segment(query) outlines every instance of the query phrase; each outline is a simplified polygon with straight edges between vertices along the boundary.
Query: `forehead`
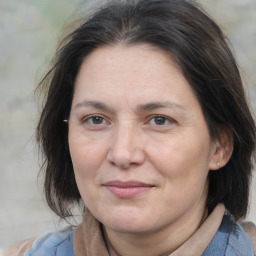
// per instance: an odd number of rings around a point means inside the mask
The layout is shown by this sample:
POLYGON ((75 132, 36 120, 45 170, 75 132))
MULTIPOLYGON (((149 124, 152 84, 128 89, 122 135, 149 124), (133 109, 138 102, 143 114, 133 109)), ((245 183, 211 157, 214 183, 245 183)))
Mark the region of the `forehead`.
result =
POLYGON ((155 47, 147 44, 141 44, 139 45, 127 46, 121 45, 100 47, 87 56, 83 62, 78 73, 75 84, 75 88, 74 101, 81 100, 85 95, 88 100, 102 99, 111 101, 115 98, 120 98, 128 100, 130 98, 143 100, 148 98, 149 101, 168 101, 171 97, 174 101, 179 98, 192 98, 196 100, 193 90, 181 72, 176 64, 169 55, 155 47))
POLYGON ((123 45, 105 46, 98 48, 90 53, 84 60, 81 65, 75 82, 76 85, 87 79, 92 79, 99 82, 100 80, 103 82, 102 78, 109 75, 113 81, 116 77, 118 79, 122 76, 129 76, 129 78, 134 77, 134 80, 139 78, 146 79, 150 77, 149 71, 156 79, 165 78, 164 74, 169 74, 176 75, 185 80, 179 69, 178 65, 172 60, 171 55, 152 45, 148 44, 138 44, 129 46, 123 45))

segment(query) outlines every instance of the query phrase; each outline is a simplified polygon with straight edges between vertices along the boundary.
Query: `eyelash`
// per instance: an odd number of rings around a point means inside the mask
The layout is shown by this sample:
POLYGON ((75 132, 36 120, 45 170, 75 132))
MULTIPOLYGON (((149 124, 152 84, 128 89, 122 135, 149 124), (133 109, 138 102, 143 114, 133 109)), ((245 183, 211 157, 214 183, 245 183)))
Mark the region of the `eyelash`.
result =
MULTIPOLYGON (((105 129, 103 128, 111 124, 111 122, 104 116, 94 114, 96 115, 89 115, 82 119, 81 123, 85 125, 88 125, 95 129, 105 129), (100 122, 101 123, 95 123, 93 122, 98 118, 100 122)), ((171 125, 176 122, 172 118, 164 116, 165 115, 152 115, 148 117, 146 123, 145 121, 146 126, 147 124, 153 126, 161 128, 163 128, 169 125, 171 125), (161 123, 161 118, 163 122, 164 120, 164 123, 162 124, 157 124, 157 118, 161 123), (155 123, 152 123, 153 122, 155 123)), ((97 120, 95 121, 97 122, 97 120)))
POLYGON ((110 122, 108 121, 107 120, 104 116, 100 115, 91 115, 89 116, 88 116, 82 119, 82 123, 86 123, 86 122, 90 124, 91 125, 96 125, 98 126, 103 124, 100 124, 90 123, 89 120, 93 120, 93 118, 98 118, 106 122, 110 122))
POLYGON ((156 121, 157 117, 159 119, 164 119, 164 121, 168 121, 168 124, 155 124, 153 125, 161 126, 165 126, 169 124, 171 124, 175 122, 172 118, 164 116, 165 115, 154 115, 149 117, 149 121, 146 123, 150 123, 153 119, 154 120, 156 121))

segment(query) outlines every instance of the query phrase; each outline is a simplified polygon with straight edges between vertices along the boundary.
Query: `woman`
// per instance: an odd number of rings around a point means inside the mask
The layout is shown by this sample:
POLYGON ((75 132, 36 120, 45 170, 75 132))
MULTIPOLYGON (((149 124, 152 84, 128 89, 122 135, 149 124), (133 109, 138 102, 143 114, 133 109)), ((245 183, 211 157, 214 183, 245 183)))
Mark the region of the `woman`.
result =
POLYGON ((249 188, 252 170, 252 158, 255 147, 255 125, 247 104, 237 65, 220 29, 199 6, 191 1, 178 0, 139 0, 135 1, 119 1, 105 5, 65 38, 56 54, 56 63, 41 83, 41 89, 47 88, 46 99, 37 130, 37 137, 45 156, 45 191, 48 204, 62 219, 72 216, 72 208, 78 204, 86 205, 83 221, 77 228, 50 234, 12 248, 8 255, 15 255, 19 249, 22 255, 116 255, 253 255, 252 242, 242 227, 236 222, 247 215, 249 188))

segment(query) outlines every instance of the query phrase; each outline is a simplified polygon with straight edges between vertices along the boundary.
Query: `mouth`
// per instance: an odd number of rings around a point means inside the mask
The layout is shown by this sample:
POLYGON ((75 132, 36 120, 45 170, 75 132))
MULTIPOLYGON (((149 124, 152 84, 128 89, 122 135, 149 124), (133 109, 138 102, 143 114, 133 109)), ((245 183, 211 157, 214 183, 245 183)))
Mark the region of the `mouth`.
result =
POLYGON ((102 186, 104 186, 113 194, 117 197, 122 198, 131 198, 136 196, 140 194, 148 191, 155 187, 155 185, 145 183, 137 181, 126 181, 126 182, 115 180, 106 183, 102 186))

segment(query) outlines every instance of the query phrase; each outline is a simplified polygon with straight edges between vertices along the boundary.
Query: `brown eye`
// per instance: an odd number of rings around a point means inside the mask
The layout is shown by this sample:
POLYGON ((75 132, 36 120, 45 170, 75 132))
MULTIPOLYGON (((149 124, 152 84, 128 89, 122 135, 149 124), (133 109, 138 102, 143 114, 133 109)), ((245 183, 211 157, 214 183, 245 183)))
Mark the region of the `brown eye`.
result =
POLYGON ((160 115, 156 115, 154 116, 149 120, 149 124, 153 125, 162 126, 170 124, 174 121, 173 120, 167 117, 160 115))
POLYGON ((104 118, 100 116, 94 116, 92 117, 91 118, 91 122, 94 124, 98 125, 103 123, 104 122, 104 118))
POLYGON ((160 116, 156 116, 155 118, 154 116, 154 121, 156 125, 165 125, 167 121, 168 121, 166 117, 160 116))
POLYGON ((104 125, 108 123, 106 119, 104 117, 97 115, 93 115, 86 117, 83 121, 84 124, 95 125, 104 125))
POLYGON ((81 120, 81 124, 85 130, 96 131, 101 131, 107 129, 111 126, 111 122, 106 118, 104 116, 95 114, 96 115, 90 115, 86 117, 85 117, 81 120))

